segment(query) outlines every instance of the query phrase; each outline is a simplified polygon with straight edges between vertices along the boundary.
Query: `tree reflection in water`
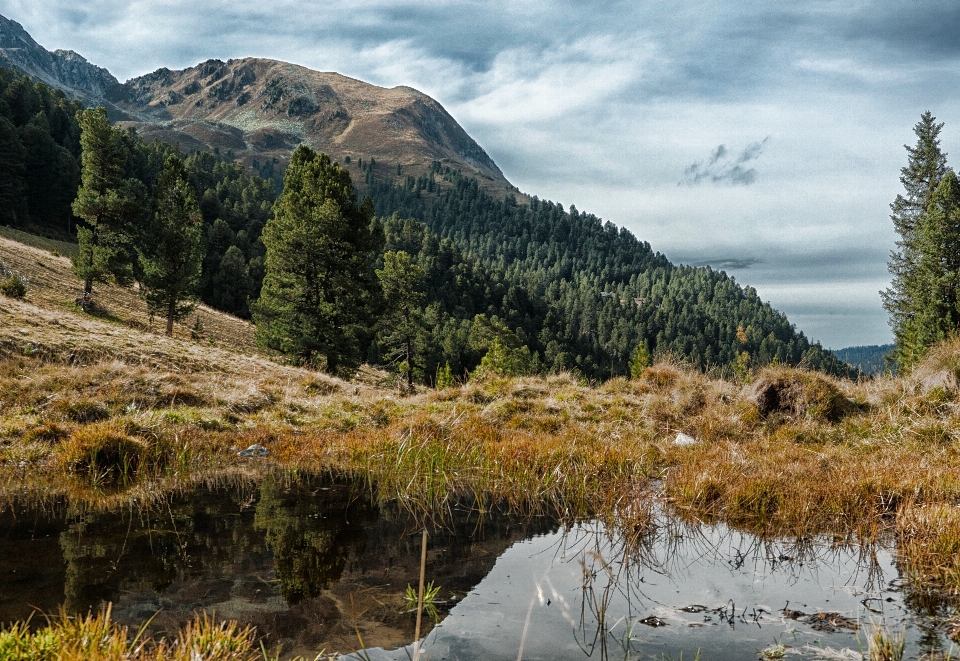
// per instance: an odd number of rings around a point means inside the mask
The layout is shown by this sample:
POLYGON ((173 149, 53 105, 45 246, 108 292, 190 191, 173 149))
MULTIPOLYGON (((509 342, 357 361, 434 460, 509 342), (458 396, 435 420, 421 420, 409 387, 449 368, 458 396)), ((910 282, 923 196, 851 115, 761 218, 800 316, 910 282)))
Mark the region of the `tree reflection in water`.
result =
POLYGON ((305 599, 318 597, 332 583, 340 579, 348 558, 363 556, 367 542, 366 528, 378 521, 379 511, 370 502, 368 493, 358 493, 356 482, 341 482, 338 488, 305 484, 289 484, 282 487, 274 477, 267 477, 262 481, 253 526, 264 533, 266 543, 273 550, 276 576, 281 594, 289 606, 296 605, 305 599))

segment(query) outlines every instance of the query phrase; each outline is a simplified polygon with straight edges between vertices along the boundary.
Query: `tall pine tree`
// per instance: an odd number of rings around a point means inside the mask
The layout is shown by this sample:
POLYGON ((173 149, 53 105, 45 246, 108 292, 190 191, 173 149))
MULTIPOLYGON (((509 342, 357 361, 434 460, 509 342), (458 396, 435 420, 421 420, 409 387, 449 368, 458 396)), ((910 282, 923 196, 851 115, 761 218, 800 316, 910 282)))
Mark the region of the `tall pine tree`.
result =
POLYGON ((953 171, 948 170, 930 199, 926 210, 917 217, 914 230, 917 253, 916 273, 906 282, 905 290, 912 304, 911 314, 906 320, 901 331, 901 343, 898 348, 904 365, 910 365, 920 359, 931 345, 956 333, 960 327, 960 302, 957 297, 960 284, 960 183, 953 171))
POLYGON ((940 148, 939 134, 943 127, 928 110, 913 128, 918 140, 915 147, 905 146, 908 153, 908 163, 901 171, 900 179, 907 195, 900 194, 891 205, 893 225, 900 236, 896 249, 891 253, 888 268, 892 276, 891 286, 881 293, 884 307, 889 314, 897 348, 897 359, 901 366, 907 367, 918 359, 923 353, 917 349, 927 345, 917 337, 918 328, 914 322, 923 303, 918 298, 918 267, 921 256, 921 249, 917 228, 919 221, 928 208, 932 198, 947 170, 946 155, 940 148))
POLYGON ((84 281, 84 293, 90 295, 94 281, 105 281, 110 277, 123 286, 132 282, 133 273, 129 242, 133 225, 143 211, 146 189, 137 179, 125 179, 128 151, 122 130, 110 126, 106 111, 101 107, 80 112, 77 117, 81 128, 81 183, 72 211, 86 222, 86 226, 78 228, 77 235, 79 246, 78 256, 74 260, 74 273, 84 281))
POLYGON ((253 307, 258 341, 262 346, 280 351, 302 362, 325 365, 327 371, 335 373, 359 364, 371 319, 379 300, 373 262, 383 243, 382 231, 374 219, 373 205, 368 197, 359 203, 349 173, 327 157, 301 145, 293 154, 284 178, 284 189, 274 206, 274 218, 264 226, 262 240, 266 248, 264 280, 259 300, 253 307))
POLYGON ((193 311, 199 285, 203 251, 202 221, 200 211, 181 159, 171 155, 166 161, 154 188, 152 220, 141 231, 137 245, 140 270, 141 292, 146 301, 151 314, 162 314, 166 320, 166 335, 173 335, 173 323, 193 311))
POLYGON ((383 268, 376 271, 382 288, 386 313, 380 320, 384 327, 383 342, 389 346, 399 348, 404 358, 404 365, 400 370, 406 377, 408 390, 413 390, 414 357, 414 345, 422 330, 422 306, 425 294, 421 291, 423 276, 423 270, 413 262, 406 251, 387 251, 383 257, 384 263, 383 268))

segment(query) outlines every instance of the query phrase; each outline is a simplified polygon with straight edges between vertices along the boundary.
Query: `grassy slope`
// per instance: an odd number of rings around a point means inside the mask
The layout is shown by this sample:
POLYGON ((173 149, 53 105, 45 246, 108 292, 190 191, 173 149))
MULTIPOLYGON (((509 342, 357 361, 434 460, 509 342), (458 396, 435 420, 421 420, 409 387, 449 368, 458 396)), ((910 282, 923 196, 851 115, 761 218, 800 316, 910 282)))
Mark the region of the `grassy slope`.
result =
POLYGON ((113 507, 219 471, 247 471, 258 462, 236 456, 236 449, 258 442, 271 451, 266 463, 286 468, 359 470, 376 482, 380 498, 396 497, 416 508, 437 506, 451 490, 478 490, 527 510, 555 504, 575 515, 599 515, 639 539, 649 520, 646 507, 653 486, 685 518, 723 521, 760 532, 802 535, 829 533, 861 541, 891 532, 900 535, 903 569, 918 582, 960 588, 960 387, 960 343, 939 347, 912 375, 853 383, 798 370, 774 368, 753 375, 748 385, 713 379, 679 365, 660 364, 632 382, 617 378, 599 387, 583 386, 567 374, 542 378, 492 379, 406 397, 278 364, 251 351, 249 324, 212 311, 204 324, 215 341, 193 341, 183 329, 173 340, 143 329, 142 303, 130 292, 102 288, 100 298, 113 321, 92 318, 72 308, 68 260, 1 238, 0 258, 32 279, 26 302, 0 297, 0 500, 20 498, 26 488, 38 494, 62 493, 84 506, 113 507), (673 443, 680 431, 700 441, 688 446, 673 443), (769 406, 771 390, 777 393, 779 406, 769 406))

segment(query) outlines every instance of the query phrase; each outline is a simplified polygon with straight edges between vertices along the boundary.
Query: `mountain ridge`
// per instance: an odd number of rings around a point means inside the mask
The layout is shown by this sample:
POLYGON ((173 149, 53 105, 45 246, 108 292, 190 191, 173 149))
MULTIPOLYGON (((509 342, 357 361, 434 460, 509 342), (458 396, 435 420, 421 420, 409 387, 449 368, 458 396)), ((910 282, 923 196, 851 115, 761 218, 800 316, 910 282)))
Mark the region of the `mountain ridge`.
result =
POLYGON ((295 147, 304 143, 339 160, 350 169, 357 169, 358 159, 374 163, 374 174, 423 175, 436 161, 475 177, 490 192, 518 192, 483 148, 456 121, 438 101, 408 85, 384 88, 333 72, 319 72, 300 65, 265 58, 213 59, 179 70, 163 68, 121 83, 106 69, 95 65, 71 50, 47 51, 18 23, 0 15, 0 66, 7 66, 58 89, 87 105, 105 105, 113 121, 137 130, 146 140, 156 138, 191 150, 232 152, 236 159, 258 171, 268 162, 283 167, 295 147))

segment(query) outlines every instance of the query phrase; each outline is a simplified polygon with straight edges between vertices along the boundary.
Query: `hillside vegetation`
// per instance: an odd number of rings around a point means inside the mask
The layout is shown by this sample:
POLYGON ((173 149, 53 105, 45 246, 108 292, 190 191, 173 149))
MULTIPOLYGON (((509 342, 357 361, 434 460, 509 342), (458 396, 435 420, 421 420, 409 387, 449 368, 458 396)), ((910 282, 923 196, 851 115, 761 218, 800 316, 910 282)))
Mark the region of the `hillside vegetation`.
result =
MULTIPOLYGON (((382 318, 356 334, 356 357, 397 372, 405 370, 419 383, 434 384, 440 371, 461 377, 477 368, 494 343, 511 352, 514 373, 574 372, 595 380, 630 374, 630 361, 637 349, 654 356, 671 356, 702 369, 730 375, 768 364, 802 365, 836 374, 855 373, 796 330, 783 315, 761 301, 755 291, 710 268, 677 267, 627 231, 589 215, 535 198, 522 205, 511 194, 499 200, 483 190, 477 180, 435 162, 424 175, 384 179, 375 159, 358 157, 351 166, 363 174, 362 190, 370 193, 386 239, 373 267, 382 268, 382 254, 404 251, 424 278, 412 286, 423 294, 407 360, 397 353, 386 302, 371 291, 371 313, 382 318)), ((180 156, 202 221, 202 264, 197 294, 205 304, 246 318, 258 299, 265 272, 263 230, 274 216, 275 182, 249 173, 239 164, 203 151, 186 157, 167 143, 146 141, 126 131, 117 138, 126 154, 122 177, 139 183, 147 200, 166 158, 180 156)), ((7 69, 0 78, 0 117, 7 117, 10 137, 26 145, 31 134, 47 126, 49 114, 66 103, 63 95, 7 69)), ((71 239, 75 227, 87 227, 69 212, 79 179, 58 185, 62 199, 54 216, 28 212, 48 198, 28 185, 8 186, 12 207, 27 210, 10 220, 15 227, 71 239)), ((25 173, 42 182, 59 176, 54 161, 37 160, 25 146, 15 158, 0 162, 0 176, 25 173)), ((78 121, 65 110, 56 110, 59 129, 45 139, 54 143, 62 132, 66 146, 56 146, 76 176, 78 121)), ((135 245, 157 223, 146 213, 115 232, 136 272, 135 245)))
MULTIPOLYGON (((548 370, 572 369, 597 379, 630 374, 628 364, 635 347, 641 343, 654 355, 671 355, 701 369, 724 368, 728 371, 774 364, 801 365, 839 375, 855 376, 856 372, 804 336, 787 318, 762 301, 753 287, 743 287, 722 271, 674 265, 630 232, 587 213, 535 198, 521 205, 510 194, 501 200, 490 195, 473 179, 435 164, 429 177, 408 177, 400 183, 367 179, 367 188, 379 213, 418 219, 432 232, 480 259, 485 269, 505 285, 502 317, 542 359, 548 370)), ((410 242, 405 249, 415 255, 419 247, 410 242)))

